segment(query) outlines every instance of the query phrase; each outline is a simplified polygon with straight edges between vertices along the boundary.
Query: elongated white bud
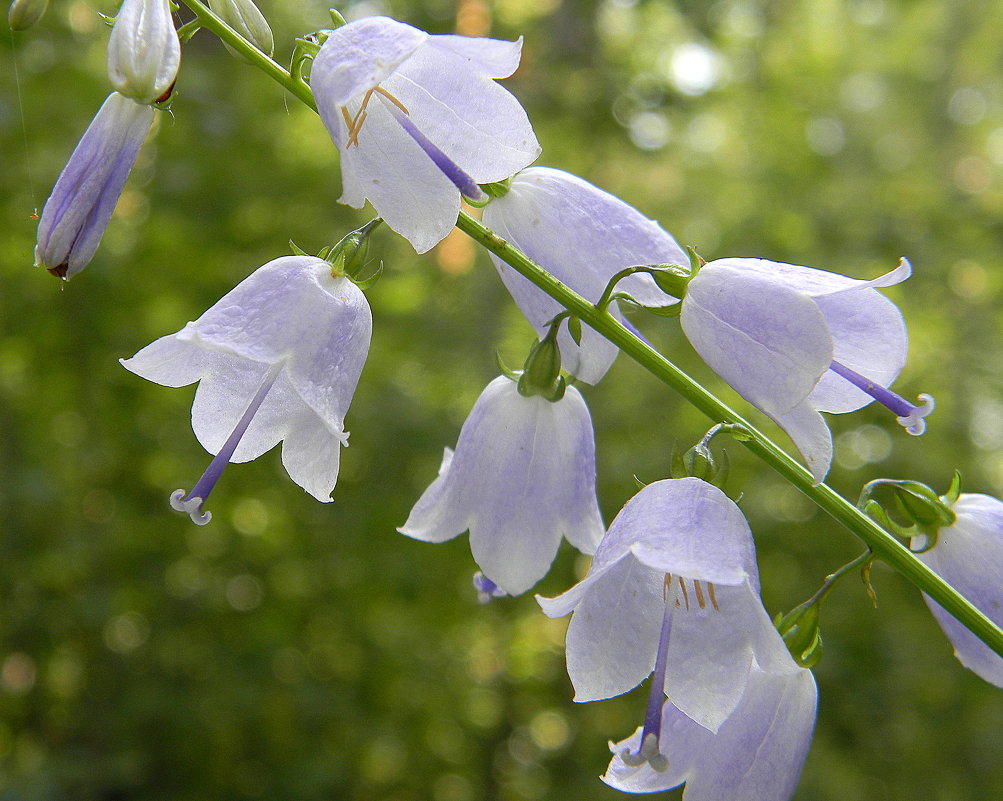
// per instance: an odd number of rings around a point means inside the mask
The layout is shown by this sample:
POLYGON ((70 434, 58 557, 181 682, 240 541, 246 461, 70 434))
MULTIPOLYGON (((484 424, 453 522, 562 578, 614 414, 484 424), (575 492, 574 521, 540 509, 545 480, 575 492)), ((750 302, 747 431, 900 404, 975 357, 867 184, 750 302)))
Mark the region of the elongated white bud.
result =
MULTIPOLYGON (((273 35, 269 25, 260 11, 251 0, 208 0, 208 4, 213 12, 244 38, 251 42, 260 50, 271 57, 274 49, 273 35)), ((235 55, 242 58, 237 52, 227 45, 227 49, 235 55)))
POLYGON ((25 30, 35 25, 47 10, 48 0, 13 0, 9 6, 8 17, 9 27, 13 30, 25 30))
POLYGON ((174 25, 168 0, 125 0, 120 7, 109 41, 107 63, 109 78, 118 93, 140 103, 154 103, 168 93, 176 78, 180 62, 180 43, 174 25))

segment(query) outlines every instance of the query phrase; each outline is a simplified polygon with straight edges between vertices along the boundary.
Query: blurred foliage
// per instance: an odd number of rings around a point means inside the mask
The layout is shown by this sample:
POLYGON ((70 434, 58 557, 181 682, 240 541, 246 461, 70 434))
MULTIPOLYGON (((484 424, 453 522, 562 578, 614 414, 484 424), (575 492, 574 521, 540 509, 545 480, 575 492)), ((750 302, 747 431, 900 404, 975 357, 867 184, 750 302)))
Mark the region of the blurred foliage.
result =
MULTIPOLYGON (((97 15, 115 3, 55 0, 40 27, 0 38, 0 195, 5 223, 0 255, 0 800, 192 799, 597 800, 620 797, 596 779, 608 762, 607 740, 626 737, 641 721, 645 689, 607 702, 574 706, 563 662, 564 622, 545 619, 530 596, 477 606, 466 537, 435 547, 396 534, 481 389, 495 375, 494 352, 519 365, 532 338, 486 259, 457 235, 423 258, 388 230, 376 234, 373 251, 388 273, 369 294, 376 323, 372 352, 348 419, 352 436, 333 506, 317 504, 286 478, 276 453, 229 469, 211 502, 213 524, 199 529, 166 508, 169 491, 190 486, 207 461, 190 432, 191 389, 169 390, 138 380, 115 362, 195 317, 255 267, 288 251, 288 239, 314 252, 368 218, 340 205, 337 155, 318 119, 202 32, 186 47, 174 107, 145 148, 94 263, 68 286, 31 267, 36 209, 108 89, 103 66, 107 33, 97 15)), ((433 32, 525 36, 523 68, 506 85, 523 100, 545 149, 541 162, 580 174, 644 210, 705 256, 759 256, 872 277, 909 256, 915 277, 888 291, 909 321, 913 355, 897 386, 904 394, 933 393, 939 402, 926 437, 909 439, 880 408, 831 419, 838 452, 830 483, 850 496, 878 476, 918 478, 944 491, 957 465, 969 490, 1003 494, 1003 304, 1003 6, 986 0, 428 0, 348 3, 348 17, 384 12, 433 32)), ((879 608, 850 580, 824 608, 819 720, 798 800, 973 801, 1003 797, 1002 695, 954 662, 950 647, 911 586, 880 566, 874 572, 879 608)), ((637 485, 667 475, 671 445, 690 446, 711 424, 623 357, 600 386, 586 391, 596 424, 601 505, 609 520, 637 485)), ((811 595, 824 575, 859 552, 859 544, 736 445, 730 445, 732 482, 756 533, 767 609, 785 611, 811 595)), ((261 0, 283 61, 295 36, 328 24, 325 3, 261 0)), ((635 316, 634 321, 681 366, 736 402, 695 358, 673 321, 635 316)), ((588 564, 566 547, 539 592, 555 595, 583 574, 588 564)))

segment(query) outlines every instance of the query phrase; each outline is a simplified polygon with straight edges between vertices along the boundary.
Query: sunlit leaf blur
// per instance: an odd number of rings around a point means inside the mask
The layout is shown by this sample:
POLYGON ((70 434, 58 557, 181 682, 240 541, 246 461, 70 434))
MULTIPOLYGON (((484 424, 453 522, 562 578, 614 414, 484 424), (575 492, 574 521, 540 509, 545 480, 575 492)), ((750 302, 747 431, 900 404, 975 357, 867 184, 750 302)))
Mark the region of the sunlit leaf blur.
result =
MULTIPOLYGON (((521 364, 533 338, 484 254, 457 232, 423 258, 387 229, 375 233, 370 253, 387 271, 368 295, 374 314, 373 349, 346 422, 351 435, 333 505, 319 505, 286 478, 277 453, 229 469, 211 500, 213 524, 200 529, 167 508, 170 491, 191 485, 208 460, 189 429, 192 388, 169 390, 131 376, 117 361, 197 316, 255 268, 297 245, 315 253, 369 218, 341 205, 337 153, 317 117, 203 31, 185 46, 173 107, 143 151, 97 255, 85 273, 65 285, 33 266, 34 218, 75 143, 109 90, 104 62, 112 0, 54 0, 40 26, 0 38, 0 197, 4 221, 0 260, 0 800, 239 799, 446 801, 601 801, 623 797, 597 780, 609 760, 607 741, 625 738, 642 720, 645 688, 613 701, 574 706, 562 656, 565 620, 547 620, 530 596, 477 605, 466 537, 435 547, 396 534, 497 363, 521 364)), ((929 391, 939 404, 925 437, 911 439, 879 408, 831 418, 837 449, 830 484, 851 498, 872 478, 912 478, 946 491, 957 466, 969 492, 1003 493, 1003 6, 984 0, 714 0, 365 0, 340 7, 348 18, 382 12, 435 33, 525 37, 523 67, 505 85, 523 101, 543 146, 542 163, 577 173, 638 207, 705 257, 757 256, 872 278, 909 257, 914 278, 887 291, 904 312, 911 334, 910 362, 895 387, 909 397, 929 391)), ((796 800, 973 801, 1003 797, 1003 695, 961 667, 915 589, 879 564, 872 573, 877 610, 858 581, 846 580, 823 607, 819 720, 796 800)), ((685 451, 713 424, 622 356, 602 384, 585 392, 596 425, 600 500, 607 523, 638 485, 668 475, 673 444, 685 451)), ((732 465, 728 490, 741 501, 757 538, 766 608, 785 612, 810 596, 827 574, 859 553, 860 544, 734 443, 726 443, 732 465)), ((330 25, 326 2, 261 0, 280 62, 288 61, 294 37, 330 25)), ((671 358, 731 401, 741 402, 698 361, 672 319, 635 315, 632 320, 671 358)), ((565 545, 539 592, 554 596, 583 575, 588 563, 565 545)))

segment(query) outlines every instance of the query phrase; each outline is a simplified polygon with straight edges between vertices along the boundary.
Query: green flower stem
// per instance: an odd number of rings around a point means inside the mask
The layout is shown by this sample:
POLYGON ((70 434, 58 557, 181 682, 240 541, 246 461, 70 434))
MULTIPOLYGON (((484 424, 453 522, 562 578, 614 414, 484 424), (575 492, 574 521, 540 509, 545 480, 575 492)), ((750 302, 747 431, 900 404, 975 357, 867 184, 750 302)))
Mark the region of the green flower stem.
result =
MULTIPOLYGON (((872 552, 942 606, 998 654, 1003 655, 1003 631, 919 560, 901 543, 848 501, 824 484, 814 486, 809 472, 750 423, 636 336, 609 314, 601 311, 477 220, 461 210, 457 223, 458 228, 515 269, 705 414, 713 421, 736 425, 750 436, 738 438, 748 449, 864 542, 872 552)), ((214 33, 312 109, 317 108, 309 88, 221 21, 199 0, 180 0, 196 14, 202 26, 214 33)))

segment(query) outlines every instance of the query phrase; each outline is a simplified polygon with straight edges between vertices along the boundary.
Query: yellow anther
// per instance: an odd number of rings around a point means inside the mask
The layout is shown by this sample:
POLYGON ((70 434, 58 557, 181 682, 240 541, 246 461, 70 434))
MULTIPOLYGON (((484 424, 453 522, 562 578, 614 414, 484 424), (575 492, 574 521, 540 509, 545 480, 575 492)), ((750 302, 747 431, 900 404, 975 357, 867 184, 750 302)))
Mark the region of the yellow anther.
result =
MULTIPOLYGON (((684 578, 680 577, 679 580, 680 588, 681 588, 686 609, 688 611, 690 607, 689 600, 684 578)), ((677 600, 677 606, 678 604, 678 598, 677 600)))
POLYGON ((353 117, 346 106, 341 107, 342 115, 347 127, 349 136, 346 149, 354 145, 359 146, 358 137, 368 114, 367 109, 368 104, 374 92, 378 93, 392 103, 405 114, 409 114, 408 109, 396 98, 388 92, 380 87, 376 87, 366 92, 360 105, 359 109, 353 117))
POLYGON ((712 605, 715 610, 720 611, 718 604, 716 600, 714 585, 707 581, 708 594, 712 605))
POLYGON ((669 593, 671 589, 672 579, 672 575, 667 573, 666 573, 664 577, 663 588, 663 601, 667 601, 669 593))
POLYGON ((704 609, 706 607, 706 603, 702 589, 699 580, 694 580, 694 586, 696 594, 697 599, 697 603, 700 609, 704 609))

